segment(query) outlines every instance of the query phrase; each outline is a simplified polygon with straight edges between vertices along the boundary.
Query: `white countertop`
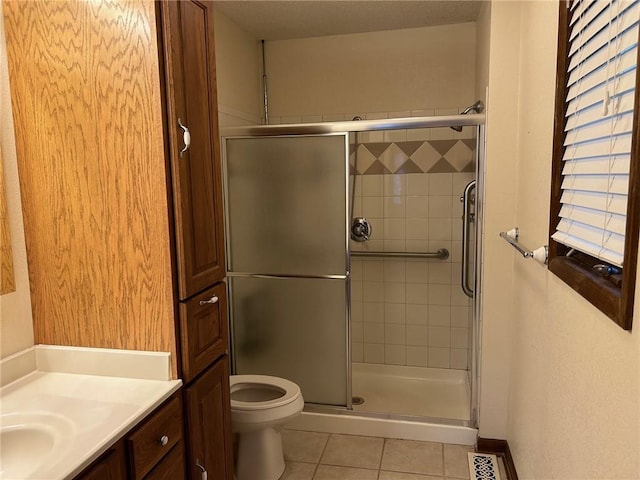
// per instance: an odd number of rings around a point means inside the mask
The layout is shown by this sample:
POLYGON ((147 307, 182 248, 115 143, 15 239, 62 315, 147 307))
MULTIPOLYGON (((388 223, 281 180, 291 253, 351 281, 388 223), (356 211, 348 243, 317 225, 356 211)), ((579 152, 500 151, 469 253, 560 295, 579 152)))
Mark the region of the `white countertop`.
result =
MULTIPOLYGON (((25 437, 28 441, 23 459, 11 466, 0 457, 0 478, 23 478, 52 480, 73 478, 182 386, 180 380, 170 380, 166 354, 95 349, 86 349, 37 346, 35 353, 37 368, 0 389, 0 423, 3 433, 16 429, 25 431, 33 427, 35 432, 47 432, 41 437, 25 437), (124 376, 107 376, 110 372, 105 366, 105 353, 115 368, 112 373, 124 376), (122 370, 116 367, 124 364, 132 377, 145 376, 156 379, 126 378, 122 370), (157 363, 156 373, 149 373, 149 363, 157 363), (145 365, 142 370, 136 368, 136 357, 145 365), (99 367, 92 365, 91 358, 99 358, 99 367), (44 454, 33 457, 40 445, 44 454), (54 365, 64 371, 48 371, 54 365), (91 374, 97 367, 101 375, 91 374), (70 369, 81 373, 67 373, 70 369)), ((11 447, 2 445, 2 455, 6 458, 21 458, 20 439, 15 435, 11 447)))

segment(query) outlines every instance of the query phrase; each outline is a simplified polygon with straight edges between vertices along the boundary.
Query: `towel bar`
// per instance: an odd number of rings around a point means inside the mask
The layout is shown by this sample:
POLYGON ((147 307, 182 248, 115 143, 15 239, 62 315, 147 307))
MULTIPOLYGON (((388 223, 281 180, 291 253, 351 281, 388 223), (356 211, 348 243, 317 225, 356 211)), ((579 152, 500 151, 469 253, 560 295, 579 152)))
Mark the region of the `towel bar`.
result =
POLYGON ((533 251, 527 249, 520 245, 518 241, 519 235, 519 228, 517 227, 507 232, 500 232, 499 236, 505 240, 511 245, 525 258, 533 258, 541 263, 547 264, 548 256, 548 246, 543 246, 533 251))
POLYGON ((387 252, 365 251, 351 251, 351 256, 372 257, 384 257, 407 258, 428 258, 449 259, 449 252, 446 248, 442 248, 435 252, 387 252))

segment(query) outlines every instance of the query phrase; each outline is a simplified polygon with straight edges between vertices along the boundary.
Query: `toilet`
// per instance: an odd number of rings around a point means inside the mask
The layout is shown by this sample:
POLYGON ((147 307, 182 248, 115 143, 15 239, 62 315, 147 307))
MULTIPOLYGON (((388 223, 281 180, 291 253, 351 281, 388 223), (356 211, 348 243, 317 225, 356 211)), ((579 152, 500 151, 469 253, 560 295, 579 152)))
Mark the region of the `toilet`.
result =
POLYGON ((238 434, 238 453, 236 475, 236 480, 276 480, 284 473, 285 466, 282 447, 281 432, 282 426, 302 412, 304 401, 299 386, 288 380, 277 377, 261 375, 230 375, 230 386, 232 431, 238 434))

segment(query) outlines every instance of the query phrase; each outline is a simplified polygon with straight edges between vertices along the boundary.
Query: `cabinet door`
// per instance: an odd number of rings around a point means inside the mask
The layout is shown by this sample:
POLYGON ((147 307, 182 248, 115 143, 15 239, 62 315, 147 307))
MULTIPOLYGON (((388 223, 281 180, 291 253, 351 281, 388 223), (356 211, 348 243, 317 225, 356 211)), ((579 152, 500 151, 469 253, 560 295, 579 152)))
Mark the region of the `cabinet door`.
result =
POLYGON ((79 475, 74 480, 127 480, 124 446, 122 442, 119 442, 106 452, 94 463, 79 475))
POLYGON ((185 479, 185 471, 184 448, 183 444, 179 442, 171 451, 145 478, 144 480, 181 480, 185 479))
POLYGON ((228 357, 224 356, 186 390, 186 398, 188 422, 187 447, 187 470, 190 479, 197 480, 201 479, 202 469, 206 470, 208 480, 233 480, 233 466, 230 408, 229 377, 229 368, 228 357))
POLYGON ((217 111, 213 22, 213 3, 202 1, 160 2, 164 55, 166 126, 172 183, 176 237, 179 297, 183 300, 223 279, 225 274, 220 153, 217 111), (191 141, 184 143, 188 135, 191 141))
POLYGON ((210 365, 219 357, 226 353, 228 348, 228 329, 226 283, 222 282, 180 304, 180 326, 182 361, 182 378, 185 383, 189 382, 210 365))
POLYGON ((140 480, 165 457, 173 447, 181 442, 183 438, 183 423, 181 395, 174 395, 151 415, 143 423, 127 436, 126 442, 129 455, 130 471, 132 479, 140 480))

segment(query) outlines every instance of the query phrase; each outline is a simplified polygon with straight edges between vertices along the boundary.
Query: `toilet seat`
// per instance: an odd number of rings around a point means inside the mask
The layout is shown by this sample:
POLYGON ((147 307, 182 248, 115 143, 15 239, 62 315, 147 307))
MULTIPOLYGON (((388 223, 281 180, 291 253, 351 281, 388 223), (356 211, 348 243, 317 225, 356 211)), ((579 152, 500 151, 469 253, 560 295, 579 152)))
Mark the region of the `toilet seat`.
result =
POLYGON ((281 431, 285 424, 300 415, 304 407, 304 400, 299 386, 288 380, 277 377, 262 375, 231 375, 229 380, 231 396, 231 421, 233 434, 237 434, 238 442, 236 476, 237 480, 278 480, 285 469, 284 456, 282 450, 281 431))
POLYGON ((232 410, 242 411, 261 410, 276 408, 293 402, 301 396, 300 387, 293 382, 282 378, 264 375, 230 375, 231 406, 232 410), (262 387, 268 390, 279 390, 283 392, 282 396, 266 401, 246 401, 238 400, 233 398, 233 393, 245 389, 262 387))

